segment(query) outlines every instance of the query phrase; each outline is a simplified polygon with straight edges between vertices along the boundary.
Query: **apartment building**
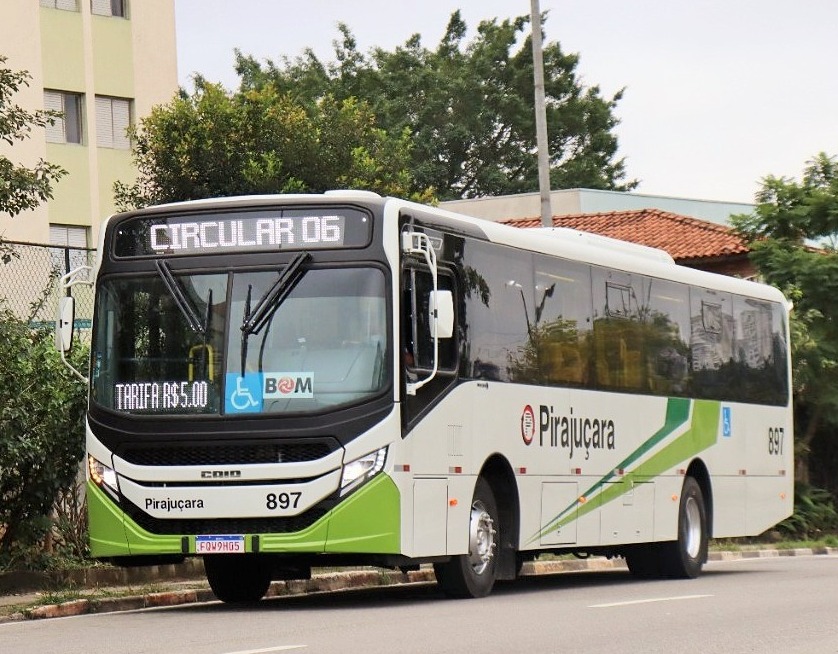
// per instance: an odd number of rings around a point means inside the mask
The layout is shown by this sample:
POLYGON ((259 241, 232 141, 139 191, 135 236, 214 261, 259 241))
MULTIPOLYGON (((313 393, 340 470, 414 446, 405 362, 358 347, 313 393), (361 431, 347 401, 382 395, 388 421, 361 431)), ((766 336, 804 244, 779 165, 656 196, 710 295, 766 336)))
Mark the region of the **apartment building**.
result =
POLYGON ((148 114, 154 105, 170 101, 177 89, 174 0, 3 0, 0 6, 0 53, 8 58, 6 65, 13 70, 27 70, 31 76, 30 85, 15 96, 12 101, 29 109, 45 108, 62 112, 63 117, 47 129, 34 129, 30 139, 0 150, 14 162, 32 167, 41 157, 69 171, 54 187, 54 199, 34 210, 11 217, 0 212, 0 236, 7 240, 80 247, 96 245, 100 221, 114 211, 113 184, 118 180, 129 182, 136 178, 126 128, 148 114))

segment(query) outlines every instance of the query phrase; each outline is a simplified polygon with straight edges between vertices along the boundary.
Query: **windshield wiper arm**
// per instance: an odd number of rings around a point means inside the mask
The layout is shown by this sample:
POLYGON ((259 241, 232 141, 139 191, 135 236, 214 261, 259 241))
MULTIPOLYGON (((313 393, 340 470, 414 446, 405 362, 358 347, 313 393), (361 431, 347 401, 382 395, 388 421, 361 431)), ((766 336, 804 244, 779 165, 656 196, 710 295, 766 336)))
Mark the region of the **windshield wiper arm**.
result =
POLYGON ((279 277, 257 303, 251 312, 247 306, 241 328, 244 336, 258 333, 285 299, 303 275, 302 265, 311 257, 310 253, 304 251, 297 254, 286 266, 279 277))
POLYGON ((186 319, 189 326, 195 333, 206 334, 206 326, 199 317, 197 312, 187 296, 182 286, 174 276, 167 262, 163 260, 158 259, 155 263, 157 270, 165 285, 168 291, 175 301, 178 307, 186 319))

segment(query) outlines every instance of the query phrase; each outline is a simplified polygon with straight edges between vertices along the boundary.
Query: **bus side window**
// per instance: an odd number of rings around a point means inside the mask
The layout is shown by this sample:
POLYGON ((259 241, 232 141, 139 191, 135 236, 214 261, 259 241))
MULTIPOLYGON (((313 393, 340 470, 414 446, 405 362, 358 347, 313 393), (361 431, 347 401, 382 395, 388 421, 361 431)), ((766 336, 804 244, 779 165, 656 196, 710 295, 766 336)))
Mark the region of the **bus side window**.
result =
MULTIPOLYGON (((433 288, 433 282, 430 274, 422 269, 409 268, 404 271, 402 289, 402 351, 403 363, 407 369, 431 369, 433 365, 433 349, 432 327, 430 319, 430 299, 433 288)), ((449 338, 439 338, 439 351, 438 370, 449 371, 456 368, 456 336, 449 338)), ((453 290, 453 280, 449 275, 439 274, 437 287, 441 290, 453 290)))

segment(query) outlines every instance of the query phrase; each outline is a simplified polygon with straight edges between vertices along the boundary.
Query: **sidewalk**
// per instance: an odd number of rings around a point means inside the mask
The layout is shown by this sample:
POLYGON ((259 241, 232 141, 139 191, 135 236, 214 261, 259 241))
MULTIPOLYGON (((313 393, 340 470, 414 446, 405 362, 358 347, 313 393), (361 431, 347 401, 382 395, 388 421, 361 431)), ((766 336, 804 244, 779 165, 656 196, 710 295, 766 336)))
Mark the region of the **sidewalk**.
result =
MULTIPOLYGON (((216 601, 203 576, 202 562, 197 559, 188 559, 183 565, 128 569, 97 567, 65 573, 62 590, 36 590, 37 583, 46 584, 43 588, 55 587, 55 582, 44 575, 11 573, 0 575, 0 624, 8 622, 181 605, 216 601)), ((427 583, 435 581, 433 570, 428 566, 414 572, 405 573, 376 569, 315 573, 310 580, 274 581, 265 597, 272 597, 411 583, 427 583)), ((527 562, 521 575, 538 575, 597 570, 625 569, 624 560, 593 557, 588 559, 577 559, 527 562)), ((720 561, 787 556, 838 555, 838 548, 819 548, 746 550, 740 551, 710 551, 709 561, 720 561)))

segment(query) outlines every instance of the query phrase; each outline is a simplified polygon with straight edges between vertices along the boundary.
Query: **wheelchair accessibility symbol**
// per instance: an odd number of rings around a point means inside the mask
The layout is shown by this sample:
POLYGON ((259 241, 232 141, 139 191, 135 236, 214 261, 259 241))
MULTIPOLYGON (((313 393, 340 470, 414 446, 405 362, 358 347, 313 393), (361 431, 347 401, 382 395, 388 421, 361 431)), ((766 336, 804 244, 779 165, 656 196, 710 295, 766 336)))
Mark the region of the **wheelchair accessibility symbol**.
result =
POLYGON ((225 413, 239 413, 260 412, 262 407, 262 373, 246 373, 243 377, 234 373, 227 373, 226 380, 225 413))

